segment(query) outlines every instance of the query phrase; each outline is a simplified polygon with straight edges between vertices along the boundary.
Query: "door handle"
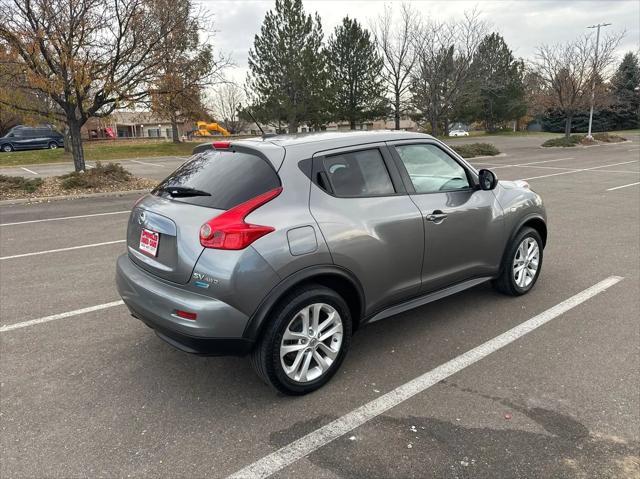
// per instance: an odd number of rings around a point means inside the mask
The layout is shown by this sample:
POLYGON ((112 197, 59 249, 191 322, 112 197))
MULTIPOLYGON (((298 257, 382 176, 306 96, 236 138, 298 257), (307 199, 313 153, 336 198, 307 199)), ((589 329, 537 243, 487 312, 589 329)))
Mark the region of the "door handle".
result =
POLYGON ((425 217, 427 221, 430 221, 439 224, 441 223, 449 216, 440 210, 434 210, 432 214, 429 214, 425 217))

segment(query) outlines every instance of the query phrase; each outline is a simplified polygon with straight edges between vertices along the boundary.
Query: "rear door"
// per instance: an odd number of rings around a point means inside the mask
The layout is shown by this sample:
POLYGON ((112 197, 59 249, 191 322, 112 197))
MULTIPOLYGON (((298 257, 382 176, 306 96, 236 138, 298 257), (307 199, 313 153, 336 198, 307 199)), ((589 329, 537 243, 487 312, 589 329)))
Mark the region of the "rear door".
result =
POLYGON ((33 139, 32 146, 38 148, 47 148, 49 143, 53 139, 51 138, 53 130, 46 128, 35 128, 33 131, 34 136, 33 139))
POLYGON ((411 198, 421 210, 425 228, 425 249, 422 278, 422 293, 431 292, 468 279, 494 274, 499 266, 502 250, 504 230, 502 209, 498 203, 493 192, 476 189, 474 173, 438 142, 394 142, 393 154, 411 198))
POLYGON ((230 208, 280 186, 278 175, 269 160, 257 154, 232 149, 228 150, 209 150, 195 155, 162 182, 135 206, 130 216, 127 235, 129 257, 142 268, 157 276, 176 283, 187 283, 203 248, 200 242, 199 232, 202 225, 230 208), (191 188, 202 195, 182 195, 175 192, 191 188))
POLYGON ((420 286, 422 258, 424 245, 422 218, 420 211, 407 195, 395 164, 384 143, 318 153, 314 156, 310 202, 311 211, 319 226, 326 241, 334 262, 355 274, 362 284, 368 306, 366 314, 371 314, 387 305, 417 294, 420 286))

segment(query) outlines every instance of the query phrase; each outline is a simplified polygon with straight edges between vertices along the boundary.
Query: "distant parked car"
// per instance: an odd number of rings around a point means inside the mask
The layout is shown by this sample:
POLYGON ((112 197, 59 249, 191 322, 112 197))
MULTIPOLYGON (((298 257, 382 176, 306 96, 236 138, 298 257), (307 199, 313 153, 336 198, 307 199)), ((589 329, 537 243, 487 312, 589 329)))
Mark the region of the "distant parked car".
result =
POLYGON ((62 134, 52 128, 46 127, 34 127, 18 126, 13 128, 4 136, 0 138, 0 151, 5 152, 10 152, 16 150, 45 149, 54 149, 64 146, 64 138, 62 134))
POLYGON ((454 130, 452 130, 449 132, 449 136, 452 137, 458 137, 469 136, 469 132, 464 130, 458 129, 454 130))

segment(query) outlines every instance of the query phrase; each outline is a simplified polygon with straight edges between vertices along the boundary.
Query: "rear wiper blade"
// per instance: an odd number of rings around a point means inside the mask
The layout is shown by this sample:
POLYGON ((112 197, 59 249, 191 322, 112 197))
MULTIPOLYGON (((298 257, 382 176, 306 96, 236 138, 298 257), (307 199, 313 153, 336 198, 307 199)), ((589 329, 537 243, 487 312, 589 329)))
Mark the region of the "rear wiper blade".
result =
POLYGON ((199 196, 211 196, 211 194, 205 191, 193 188, 176 186, 166 186, 160 189, 168 193, 173 197, 199 196))

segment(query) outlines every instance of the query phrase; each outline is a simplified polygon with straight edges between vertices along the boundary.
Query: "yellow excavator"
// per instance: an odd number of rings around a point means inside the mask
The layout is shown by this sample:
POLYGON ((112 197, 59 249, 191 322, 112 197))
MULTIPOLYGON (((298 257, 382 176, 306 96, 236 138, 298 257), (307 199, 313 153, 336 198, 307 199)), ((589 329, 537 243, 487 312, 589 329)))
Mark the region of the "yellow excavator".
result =
POLYGON ((197 121, 197 129, 194 133, 194 136, 199 137, 209 137, 214 136, 213 132, 217 132, 225 136, 230 136, 230 132, 217 123, 209 123, 202 121, 197 121))

